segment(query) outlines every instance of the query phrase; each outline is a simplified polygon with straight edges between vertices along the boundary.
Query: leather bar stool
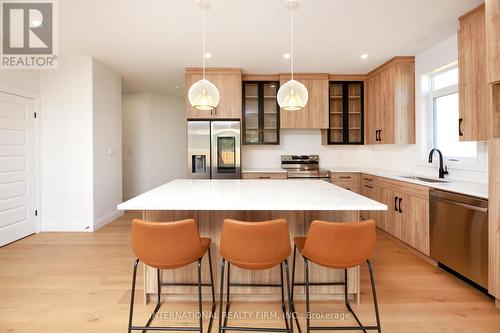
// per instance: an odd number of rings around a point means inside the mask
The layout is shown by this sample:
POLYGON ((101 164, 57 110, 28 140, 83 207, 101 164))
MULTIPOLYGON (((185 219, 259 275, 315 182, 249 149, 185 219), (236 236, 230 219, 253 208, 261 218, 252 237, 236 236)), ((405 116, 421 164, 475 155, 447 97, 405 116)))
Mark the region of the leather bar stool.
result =
POLYGON ((283 219, 260 222, 246 222, 226 219, 223 224, 220 243, 220 251, 223 258, 221 265, 221 274, 219 320, 219 333, 226 331, 289 332, 293 332, 293 320, 290 314, 292 305, 288 264, 287 259, 291 252, 290 241, 287 222, 283 219), (245 287, 281 287, 281 304, 286 328, 269 328, 228 326, 228 315, 230 307, 230 286, 245 287), (280 284, 249 284, 231 282, 230 273, 231 264, 246 270, 265 270, 280 266, 280 284), (225 316, 223 321, 223 316, 224 272, 227 260, 227 282, 225 316), (283 269, 286 274, 286 287, 288 298, 288 313, 285 301, 285 291, 283 279, 283 269))
POLYGON ((161 331, 196 331, 203 332, 202 297, 202 287, 211 287, 212 299, 211 315, 208 326, 208 332, 210 332, 215 311, 215 294, 210 249, 211 238, 200 238, 196 222, 192 219, 170 222, 151 222, 135 219, 132 223, 132 249, 137 258, 134 263, 128 332, 139 330, 145 331, 150 330, 161 331), (161 286, 198 286, 199 327, 151 327, 150 325, 161 306, 161 286), (143 326, 132 326, 137 268, 140 261, 157 270, 157 304, 147 323, 143 326), (197 262, 198 274, 198 283, 162 283, 160 276, 160 270, 180 268, 194 263, 197 262), (211 283, 202 283, 201 274, 202 257, 208 252, 211 283))
MULTIPOLYGON (((380 320, 373 271, 369 258, 374 250, 376 239, 376 223, 372 220, 357 222, 349 222, 339 223, 314 220, 311 224, 306 237, 294 237, 294 252, 292 274, 292 303, 295 286, 305 286, 306 302, 306 316, 307 332, 313 331, 338 330, 376 330, 381 333, 380 320), (346 327, 324 326, 311 326, 310 315, 309 286, 327 286, 329 285, 344 285, 344 299, 346 307, 352 314, 359 326, 346 327), (348 298, 348 289, 347 269, 361 265, 364 261, 368 264, 376 319, 376 325, 370 326, 363 325, 350 306, 348 298), (329 282, 315 283, 309 281, 309 261, 324 267, 344 270, 344 282, 329 282), (295 263, 297 248, 304 259, 304 283, 295 283, 295 263)), ((292 304, 294 314, 295 309, 292 304)))

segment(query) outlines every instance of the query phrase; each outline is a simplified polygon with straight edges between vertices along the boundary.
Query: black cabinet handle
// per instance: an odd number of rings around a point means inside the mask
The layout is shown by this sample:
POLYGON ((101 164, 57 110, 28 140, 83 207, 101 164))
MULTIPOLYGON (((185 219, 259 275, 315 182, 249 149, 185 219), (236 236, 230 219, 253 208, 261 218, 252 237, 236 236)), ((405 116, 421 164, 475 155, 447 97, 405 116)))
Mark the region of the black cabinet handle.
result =
POLYGON ((373 189, 372 188, 374 187, 369 185, 363 185, 367 188, 373 189))
POLYGON ((459 129, 459 136, 463 136, 464 135, 461 128, 462 126, 463 118, 459 118, 458 131, 459 129))
POLYGON ((399 210, 397 206, 398 202, 398 197, 394 197, 395 201, 394 199, 394 209, 397 213, 399 210))
POLYGON ((350 176, 339 176, 340 179, 349 179, 352 177, 350 176))
POLYGON ((383 130, 379 130, 378 141, 382 142, 380 141, 382 141, 381 136, 381 131, 383 130))
POLYGON ((398 208, 399 213, 403 213, 401 206, 402 200, 404 199, 400 198, 399 199, 399 210, 398 208))
POLYGON ((262 179, 269 179, 272 177, 268 176, 260 176, 257 178, 262 179))
POLYGON ((368 181, 372 181, 374 180, 370 178, 366 178, 365 176, 364 180, 368 181))
POLYGON ((379 139, 379 135, 378 137, 379 133, 379 130, 376 130, 376 140, 378 143, 379 139))

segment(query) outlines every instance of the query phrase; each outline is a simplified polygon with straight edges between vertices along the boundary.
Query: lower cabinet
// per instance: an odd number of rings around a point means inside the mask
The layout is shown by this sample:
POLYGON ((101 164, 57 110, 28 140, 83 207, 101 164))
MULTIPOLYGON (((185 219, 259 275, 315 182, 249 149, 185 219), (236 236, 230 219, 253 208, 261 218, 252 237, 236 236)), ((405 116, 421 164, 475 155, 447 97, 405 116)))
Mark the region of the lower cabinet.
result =
POLYGON ((358 173, 340 172, 333 172, 330 177, 330 181, 334 184, 356 193, 360 193, 360 174, 358 173))
MULTIPOLYGON (((383 190, 379 183, 378 179, 379 178, 363 174, 361 176, 361 183, 360 194, 364 196, 372 199, 379 202, 386 203, 383 199, 383 190)), ((384 215, 385 211, 361 211, 360 216, 364 219, 370 219, 374 220, 379 228, 386 231, 386 221, 384 215)))
POLYGON ((363 195, 387 205, 388 210, 379 212, 361 212, 362 217, 373 219, 377 222, 377 226, 388 233, 411 246, 426 255, 430 255, 429 240, 429 188, 427 187, 380 177, 376 177, 368 175, 361 175, 362 196, 363 195))
POLYGON ((251 172, 242 172, 241 178, 244 179, 287 179, 287 173, 285 172, 255 172, 249 171, 251 172))

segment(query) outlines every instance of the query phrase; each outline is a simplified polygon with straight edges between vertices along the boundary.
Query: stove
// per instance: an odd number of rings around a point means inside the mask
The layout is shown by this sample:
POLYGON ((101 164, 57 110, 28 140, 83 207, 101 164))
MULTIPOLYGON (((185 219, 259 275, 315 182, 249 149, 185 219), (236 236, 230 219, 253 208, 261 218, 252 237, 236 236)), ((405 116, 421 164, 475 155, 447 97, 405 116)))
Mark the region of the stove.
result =
POLYGON ((288 178, 300 178, 323 179, 330 179, 330 172, 327 170, 319 168, 319 155, 281 155, 281 167, 287 171, 288 178))

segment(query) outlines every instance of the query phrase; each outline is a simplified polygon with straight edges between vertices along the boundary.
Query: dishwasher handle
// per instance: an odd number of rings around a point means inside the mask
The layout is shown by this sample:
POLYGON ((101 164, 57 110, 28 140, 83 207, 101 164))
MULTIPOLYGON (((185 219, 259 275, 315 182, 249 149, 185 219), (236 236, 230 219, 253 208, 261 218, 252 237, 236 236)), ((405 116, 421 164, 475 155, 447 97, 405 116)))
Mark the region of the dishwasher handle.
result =
POLYGON ((436 197, 434 197, 433 200, 439 201, 454 205, 459 206, 464 208, 473 210, 486 213, 488 212, 488 208, 480 207, 463 203, 457 202, 452 200, 436 197))

